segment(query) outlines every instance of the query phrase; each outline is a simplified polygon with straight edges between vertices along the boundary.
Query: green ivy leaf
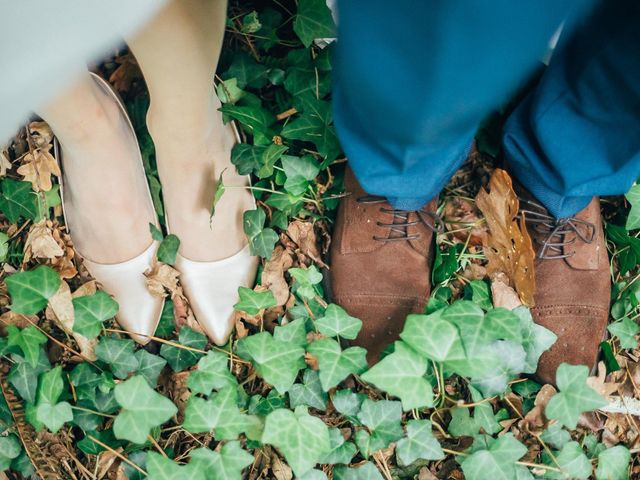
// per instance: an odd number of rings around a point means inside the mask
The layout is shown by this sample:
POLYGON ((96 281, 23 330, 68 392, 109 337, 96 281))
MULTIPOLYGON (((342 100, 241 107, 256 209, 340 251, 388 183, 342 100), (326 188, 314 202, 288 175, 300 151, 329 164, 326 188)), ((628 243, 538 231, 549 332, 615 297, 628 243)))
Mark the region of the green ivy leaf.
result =
POLYGON ((547 444, 558 450, 562 449, 571 439, 571 435, 567 430, 563 429, 561 423, 554 422, 546 429, 541 433, 540 438, 547 444))
POLYGON ((628 448, 622 445, 617 445, 598 454, 598 465, 596 471, 596 480, 625 480, 629 478, 628 469, 631 457, 628 448))
POLYGON ((261 442, 275 446, 283 453, 287 462, 292 469, 296 476, 300 476, 313 468, 330 449, 330 442, 328 429, 324 422, 318 418, 310 416, 306 408, 299 405, 294 412, 284 409, 278 409, 267 416, 261 442))
POLYGON ((298 11, 294 21, 294 31, 298 36, 307 49, 315 39, 324 38, 335 37, 335 25, 330 11, 326 3, 322 0, 301 0, 298 6, 298 11))
POLYGON ((319 284, 322 280, 322 275, 315 265, 313 265, 307 268, 289 268, 288 273, 297 281, 297 293, 301 296, 307 299, 313 299, 316 294, 316 290, 315 286, 319 284))
POLYGON ((202 471, 207 472, 207 478, 213 479, 242 480, 242 470, 253 463, 254 457, 240 447, 240 443, 236 441, 226 443, 218 452, 205 448, 200 448, 196 449, 191 452, 191 464, 195 467, 202 471))
POLYGON ((286 177, 284 185, 285 190, 291 194, 296 196, 303 195, 309 186, 309 182, 315 179, 320 170, 314 159, 311 155, 307 155, 300 157, 286 155, 282 155, 281 160, 286 177))
MULTIPOLYGON (((366 439, 367 445, 365 449, 361 448, 361 452, 366 456, 380 449, 388 447, 390 443, 399 440, 404 434, 401 424, 402 408, 400 402, 387 400, 375 401, 367 398, 363 401, 361 409, 357 417, 362 424, 368 427, 370 433, 370 437, 366 439)), ((356 436, 356 442, 359 447, 363 444, 364 435, 368 433, 363 430, 357 432, 361 437, 356 436)))
POLYGON ((9 236, 5 233, 4 232, 0 232, 0 262, 2 262, 6 261, 7 256, 9 249, 9 236))
POLYGON ((37 403, 35 413, 37 420, 46 426, 51 432, 56 433, 62 426, 66 422, 73 420, 73 415, 70 404, 66 402, 57 402, 64 389, 64 383, 62 379, 62 367, 58 366, 41 375, 38 384, 37 403))
POLYGON ((236 379, 229 370, 228 363, 229 357, 224 353, 214 350, 210 350, 206 355, 199 360, 195 371, 191 372, 187 381, 188 388, 194 393, 200 393, 208 396, 214 390, 219 390, 227 386, 234 386, 238 384, 236 379))
POLYGON ((550 419, 556 419, 563 425, 571 429, 576 428, 577 422, 581 413, 594 410, 607 404, 606 400, 587 385, 586 381, 588 376, 588 368, 582 365, 576 366, 565 363, 561 363, 556 372, 556 381, 559 392, 552 397, 545 408, 545 415, 550 419))
POLYGON ((394 352, 386 356, 379 362, 361 376, 363 380, 373 384, 380 389, 401 399, 404 410, 433 406, 433 387, 425 377, 427 366, 427 360, 412 349, 404 342, 396 341, 394 352))
POLYGON ((200 469, 197 464, 179 465, 170 459, 163 456, 155 452, 147 452, 146 463, 148 474, 147 479, 150 480, 206 480, 205 472, 200 469))
POLYGON ((276 326, 274 330, 274 338, 283 342, 287 342, 292 343, 301 347, 306 347, 308 343, 307 340, 307 332, 305 320, 304 318, 299 318, 284 325, 276 326))
POLYGON ((507 433, 491 443, 487 449, 476 450, 465 458, 461 463, 462 469, 467 480, 485 480, 488 478, 495 480, 512 480, 517 478, 517 466, 515 462, 527 453, 527 448, 513 437, 513 433, 507 433))
POLYGON ((74 318, 73 330, 90 339, 97 337, 101 332, 104 321, 113 317, 117 314, 119 307, 117 302, 109 295, 103 291, 97 291, 95 294, 77 297, 72 299, 75 320, 74 318))
POLYGON ((236 144, 233 148, 231 156, 231 161, 236 167, 240 175, 247 175, 253 173, 259 178, 266 178, 272 176, 275 163, 289 148, 283 145, 272 144, 268 146, 261 146, 245 144, 236 144))
POLYGON ((241 338, 238 342, 238 354, 243 358, 252 362, 258 374, 268 383, 274 386, 279 393, 283 394, 288 391, 295 381, 299 370, 305 367, 304 357, 304 348, 274 339, 267 331, 241 338))
POLYGON ((451 434, 457 437, 462 436, 473 436, 480 432, 480 427, 476 419, 471 417, 469 408, 465 407, 455 407, 450 410, 451 420, 448 426, 447 431, 451 434))
POLYGON ((592 474, 592 467, 589 460, 578 443, 573 440, 564 446, 560 452, 555 454, 555 459, 562 472, 549 472, 547 477, 552 478, 565 479, 586 480, 592 474))
POLYGON ((270 290, 262 291, 256 291, 250 288, 242 287, 242 286, 238 288, 239 300, 234 306, 234 310, 246 312, 249 315, 256 315, 261 311, 267 308, 275 306, 277 303, 273 294, 270 290))
POLYGON ((292 385, 288 392, 290 407, 294 408, 300 405, 305 405, 320 410, 325 410, 328 396, 322 389, 318 373, 310 369, 306 369, 304 373, 302 384, 298 383, 292 385))
POLYGON ((320 459, 320 463, 325 464, 349 464, 357 451, 356 446, 351 442, 345 440, 343 435, 338 427, 329 429, 330 445, 330 451, 325 456, 320 459))
POLYGON ((114 421, 113 428, 116 438, 123 439, 139 444, 144 444, 152 428, 159 426, 171 418, 177 412, 177 408, 169 399, 154 391, 142 376, 135 376, 124 382, 119 384, 115 388, 115 399, 122 408, 114 421))
POLYGON ((620 345, 623 349, 629 349, 638 347, 638 342, 635 337, 640 331, 640 326, 633 320, 625 315, 622 320, 609 324, 607 328, 610 333, 619 339, 620 345))
POLYGON ((351 374, 357 374, 361 373, 367 369, 366 350, 360 347, 350 347, 343 351, 337 341, 332 339, 324 339, 315 341, 308 346, 306 350, 318 360, 319 368, 319 377, 323 390, 327 391, 331 388, 335 386, 351 374))
POLYGON ((207 337, 200 333, 193 330, 187 326, 183 326, 180 331, 179 336, 179 344, 189 348, 189 349, 167 344, 163 344, 160 350, 160 355, 166 359, 173 371, 178 372, 182 371, 187 368, 193 366, 204 354, 190 349, 204 350, 208 342, 207 337))
POLYGON ((21 330, 14 325, 7 325, 8 339, 8 346, 14 346, 19 347, 23 354, 26 361, 35 369, 38 364, 40 355, 41 345, 46 344, 48 338, 33 325, 29 325, 21 330))
POLYGON ((246 415, 242 414, 237 406, 238 400, 238 389, 234 386, 227 386, 206 400, 192 395, 189 399, 185 411, 184 428, 193 433, 209 432, 214 429, 216 438, 226 440, 236 439, 249 425, 246 415))
POLYGON ((400 335, 401 339, 403 340, 419 353, 437 362, 442 362, 454 355, 464 355, 462 344, 457 328, 449 322, 441 318, 443 310, 439 310, 431 314, 425 315, 411 314, 407 316, 403 330, 400 335))
MULTIPOLYGON (((180 245, 180 241, 178 237, 174 234, 170 234, 163 238, 158 248, 156 255, 159 261, 171 265, 175 265, 177 253, 180 245)), ((216 191, 216 197, 218 194, 216 191)))
POLYGON ((631 209, 628 215, 625 228, 628 230, 640 229, 640 184, 634 184, 629 191, 625 196, 631 205, 631 209))
POLYGON ((427 420, 410 420, 407 424, 407 436, 398 441, 396 449, 399 464, 403 466, 408 466, 418 459, 431 460, 439 460, 445 457, 444 453, 436 438, 433 436, 431 422, 427 420))
POLYGON ((12 301, 11 308, 14 312, 26 315, 34 315, 38 313, 46 307, 49 298, 55 294, 59 287, 61 282, 59 275, 52 268, 42 265, 32 270, 23 272, 14 273, 6 278, 6 285, 12 301))
POLYGON ((240 100, 245 93, 242 89, 238 87, 238 78, 230 78, 219 83, 216 87, 216 93, 218 97, 222 103, 228 103, 235 104, 239 100, 240 100))
POLYGON ((269 228, 263 228, 266 220, 266 215, 261 208, 256 208, 258 209, 245 211, 243 215, 243 227, 249 241, 250 250, 253 255, 261 256, 266 259, 270 259, 274 246, 278 240, 278 236, 275 231, 269 228))
POLYGON ((168 361, 143 349, 139 349, 135 354, 136 359, 138 363, 137 373, 145 378, 151 388, 155 388, 159 376, 168 361))
POLYGON ((473 280, 467 284, 464 289, 465 298, 472 301, 485 310, 490 310, 493 308, 489 284, 487 282, 480 280, 473 280))
POLYGON ((522 334, 522 346, 526 352, 525 366, 521 373, 535 373, 540 356, 554 344, 557 339, 555 334, 542 326, 535 323, 528 308, 521 306, 511 311, 520 318, 520 322, 522 334))
POLYGON ((315 321, 316 328, 324 335, 331 337, 339 337, 351 340, 355 339, 362 326, 361 320, 351 316, 341 307, 335 304, 330 304, 326 309, 324 315, 315 321))
POLYGON ((1 195, 0 196, 0 211, 6 216, 10 223, 15 224, 22 218, 36 222, 40 220, 44 214, 44 209, 38 195, 32 190, 32 186, 30 182, 20 181, 13 180, 5 177, 0 182, 1 195))
POLYGON ((21 398, 30 403, 35 403, 38 383, 38 375, 50 369, 50 365, 46 354, 43 349, 40 349, 37 364, 34 368, 27 360, 14 359, 17 361, 12 367, 8 377, 8 381, 17 391, 21 398))
POLYGON ((352 390, 343 389, 335 392, 332 398, 332 402, 336 410, 340 413, 348 417, 355 418, 360 410, 362 403, 367 397, 366 395, 350 391, 352 390))
POLYGON ((356 468, 342 467, 338 467, 334 469, 334 480, 384 480, 378 469, 371 462, 367 462, 356 468))
POLYGON ((0 471, 4 471, 10 467, 13 459, 17 458, 20 454, 22 450, 22 446, 17 436, 12 434, 6 436, 0 437, 0 471))
MULTIPOLYGON (((331 106, 329 102, 319 100, 307 97, 305 97, 306 103, 304 104, 305 112, 295 119, 287 124, 282 130, 281 135, 288 139, 298 140, 310 142, 314 144, 320 154, 324 157, 326 161, 332 161, 337 157, 340 152, 340 148, 336 134, 332 122, 331 106)), ((317 87, 317 78, 313 69, 308 77, 313 83, 308 88, 317 87)), ((304 93, 298 90, 291 93, 298 97, 304 93)), ((291 82, 291 72, 287 78, 285 84, 291 82)))
POLYGON ((106 363, 110 366, 111 370, 116 377, 122 379, 126 378, 129 374, 138 368, 138 361, 135 356, 134 351, 134 342, 129 339, 120 339, 112 337, 102 337, 95 348, 95 352, 98 359, 106 363))

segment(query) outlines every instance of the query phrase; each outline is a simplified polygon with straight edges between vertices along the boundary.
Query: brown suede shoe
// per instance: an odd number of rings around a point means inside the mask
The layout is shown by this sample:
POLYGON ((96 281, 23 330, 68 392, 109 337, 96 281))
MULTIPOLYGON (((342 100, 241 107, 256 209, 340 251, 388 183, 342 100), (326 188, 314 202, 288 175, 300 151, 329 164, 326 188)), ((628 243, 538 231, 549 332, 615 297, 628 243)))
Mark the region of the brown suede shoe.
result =
POLYGON ((436 214, 436 199, 417 212, 396 210, 382 197, 370 196, 361 188, 350 169, 346 170, 345 177, 345 189, 350 195, 342 200, 337 214, 330 254, 330 293, 333 301, 339 304, 351 315, 361 319, 363 323, 362 331, 353 343, 367 349, 369 364, 375 363, 386 346, 398 338, 406 317, 410 313, 422 313, 430 293, 430 280, 432 241, 434 225, 443 226, 436 214))
POLYGON ((541 356, 536 376, 541 382, 555 384, 556 368, 563 362, 575 365, 581 364, 593 368, 597 361, 600 343, 605 336, 609 313, 610 293, 610 282, 609 265, 598 197, 594 197, 587 207, 571 218, 555 221, 543 206, 532 200, 521 201, 521 209, 525 214, 528 230, 533 240, 538 257, 535 264, 536 290, 534 297, 535 305, 531 310, 534 321, 554 332, 558 338, 555 344, 541 356))

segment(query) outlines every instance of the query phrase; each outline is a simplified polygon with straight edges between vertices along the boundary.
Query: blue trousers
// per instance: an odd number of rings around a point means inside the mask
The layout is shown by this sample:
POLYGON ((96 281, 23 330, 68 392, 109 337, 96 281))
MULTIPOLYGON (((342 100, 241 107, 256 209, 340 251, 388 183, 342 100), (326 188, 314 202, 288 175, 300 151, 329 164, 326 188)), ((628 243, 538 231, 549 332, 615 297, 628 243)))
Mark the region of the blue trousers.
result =
POLYGON ((334 116, 337 132, 357 179, 369 194, 386 196, 396 208, 417 210, 437 194, 465 160, 480 121, 508 100, 539 66, 554 33, 562 25, 561 38, 538 84, 509 117, 504 131, 503 144, 509 171, 557 217, 568 217, 585 207, 593 195, 613 195, 625 193, 640 173, 640 2, 634 0, 513 0, 343 0, 338 4, 339 20, 338 42, 334 62, 334 116))

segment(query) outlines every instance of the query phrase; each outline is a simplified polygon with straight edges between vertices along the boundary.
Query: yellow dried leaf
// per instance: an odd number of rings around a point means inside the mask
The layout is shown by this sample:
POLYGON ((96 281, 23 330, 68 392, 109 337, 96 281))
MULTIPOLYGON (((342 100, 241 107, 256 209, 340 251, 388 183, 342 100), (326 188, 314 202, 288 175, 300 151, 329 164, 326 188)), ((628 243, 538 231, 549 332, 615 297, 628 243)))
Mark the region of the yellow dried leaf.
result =
POLYGON ((147 286, 152 295, 159 297, 167 297, 167 291, 172 294, 176 293, 178 288, 178 280, 179 272, 169 265, 161 262, 155 262, 149 271, 145 272, 145 276, 147 277, 147 286))
POLYGON ((489 180, 490 194, 482 187, 476 198, 476 205, 482 212, 488 225, 489 231, 484 251, 488 261, 487 270, 491 278, 499 273, 503 273, 508 277, 510 286, 514 287, 524 305, 533 306, 535 285, 534 278, 534 264, 535 254, 530 237, 526 229, 523 216, 518 224, 516 218, 519 208, 519 202, 512 185, 511 177, 504 170, 496 169, 489 180))
POLYGON ((39 148, 45 148, 48 152, 54 136, 52 130, 46 122, 37 121, 35 122, 31 122, 28 127, 32 142, 39 148))
POLYGON ((32 258, 45 259, 51 260, 57 257, 64 255, 64 251, 54 237, 50 223, 44 219, 30 227, 25 244, 25 252, 24 261, 27 262, 32 258))
POLYGON ((2 177, 6 176, 7 172, 7 171, 11 169, 12 165, 10 161, 6 149, 5 151, 4 149, 0 151, 0 177, 2 177))
POLYGON ((61 176, 59 167, 54 157, 50 154, 48 150, 37 148, 31 152, 27 153, 24 158, 24 164, 17 169, 17 173, 23 176, 24 180, 30 182, 36 192, 52 190, 52 184, 51 175, 61 176))
POLYGON ((288 251, 281 246, 277 246, 270 259, 266 262, 262 273, 261 280, 262 285, 270 289, 275 298, 277 306, 281 306, 286 303, 290 295, 289 286, 285 278, 284 274, 293 264, 293 260, 288 251))

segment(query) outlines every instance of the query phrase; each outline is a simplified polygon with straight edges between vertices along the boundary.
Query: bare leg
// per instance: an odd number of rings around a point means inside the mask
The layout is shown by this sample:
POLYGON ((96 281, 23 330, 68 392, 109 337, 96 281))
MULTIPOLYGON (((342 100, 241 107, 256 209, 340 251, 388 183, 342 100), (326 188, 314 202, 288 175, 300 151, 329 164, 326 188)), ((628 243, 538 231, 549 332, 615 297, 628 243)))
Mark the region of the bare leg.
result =
POLYGON ((221 106, 214 92, 214 75, 223 39, 227 0, 174 0, 128 42, 142 69, 150 92, 151 102, 147 122, 156 147, 159 174, 162 183, 170 230, 181 238, 180 254, 189 259, 199 261, 210 261, 225 258, 238 252, 246 243, 242 228, 242 213, 252 207, 251 196, 245 189, 237 188, 226 191, 216 209, 216 214, 210 226, 209 214, 214 195, 217 178, 225 168, 224 180, 226 185, 246 186, 246 178, 239 176, 230 162, 230 152, 234 142, 233 130, 222 123, 222 115, 216 110, 221 106))
POLYGON ((155 214, 149 204, 145 182, 134 137, 115 100, 103 91, 88 72, 42 110, 40 114, 49 124, 56 135, 62 147, 66 220, 76 247, 85 258, 100 263, 119 263, 139 255, 152 243, 147 223, 155 221, 155 214))

